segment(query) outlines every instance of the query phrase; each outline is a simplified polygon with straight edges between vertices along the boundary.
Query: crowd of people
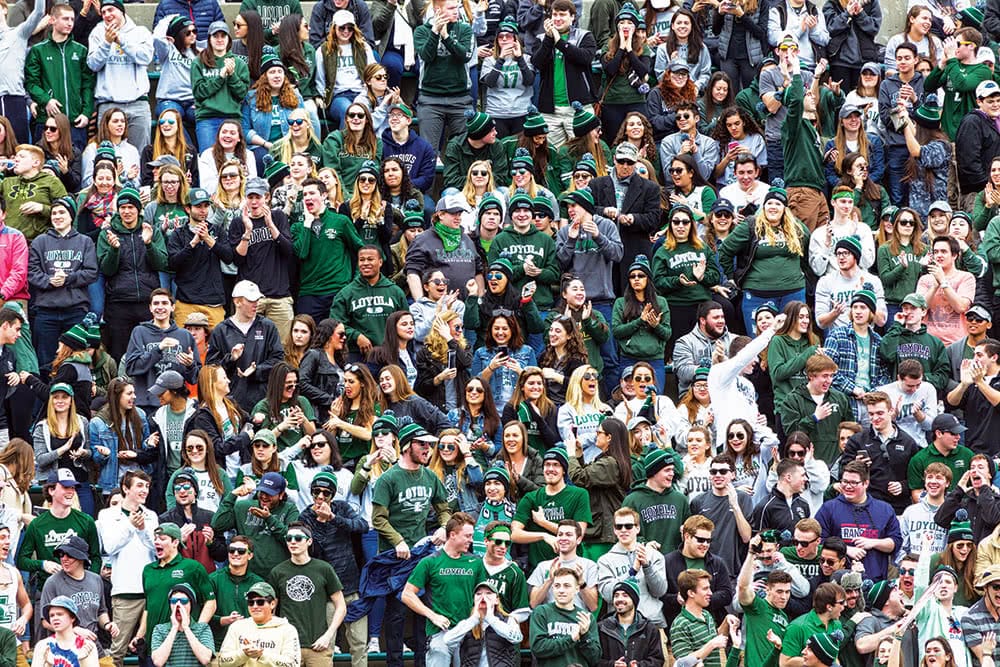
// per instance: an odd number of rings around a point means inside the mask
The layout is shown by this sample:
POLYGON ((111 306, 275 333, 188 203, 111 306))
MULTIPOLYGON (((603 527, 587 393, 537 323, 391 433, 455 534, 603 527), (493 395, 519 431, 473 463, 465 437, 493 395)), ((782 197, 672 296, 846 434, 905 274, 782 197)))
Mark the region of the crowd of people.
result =
POLYGON ((217 0, 159 0, 152 25, 138 25, 122 0, 0 1, 0 376, 0 664, 4 667, 185 667, 327 667, 333 662, 471 666, 706 667, 994 667, 1000 656, 1000 344, 990 331, 1000 307, 1000 1, 909 0, 903 31, 878 44, 884 14, 878 0, 591 0, 320 0, 307 16, 297 0, 244 0, 230 25, 217 0))

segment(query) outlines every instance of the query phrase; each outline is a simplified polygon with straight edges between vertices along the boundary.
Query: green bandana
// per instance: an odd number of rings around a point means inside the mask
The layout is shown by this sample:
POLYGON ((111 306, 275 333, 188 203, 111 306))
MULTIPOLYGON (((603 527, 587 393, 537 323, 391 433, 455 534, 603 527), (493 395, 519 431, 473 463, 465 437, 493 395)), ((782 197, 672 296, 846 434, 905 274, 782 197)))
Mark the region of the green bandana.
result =
POLYGON ((842 198, 849 198, 853 199, 854 197, 853 192, 847 191, 841 191, 831 196, 831 201, 842 198))
POLYGON ((445 225, 440 222, 434 222, 434 229, 442 241, 445 252, 452 252, 457 249, 460 244, 462 231, 461 228, 452 228, 445 225))

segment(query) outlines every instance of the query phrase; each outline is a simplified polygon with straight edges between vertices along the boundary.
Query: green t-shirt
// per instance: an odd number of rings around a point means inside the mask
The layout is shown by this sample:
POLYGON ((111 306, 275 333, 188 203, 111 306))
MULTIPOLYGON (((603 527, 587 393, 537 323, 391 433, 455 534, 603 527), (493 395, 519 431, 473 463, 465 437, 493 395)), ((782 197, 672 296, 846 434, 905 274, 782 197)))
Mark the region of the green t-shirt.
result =
POLYGON ((756 667, 777 667, 779 663, 779 651, 767 638, 768 631, 772 629, 779 638, 784 637, 789 624, 789 620, 784 610, 776 609, 764 599, 755 595, 753 602, 749 605, 741 605, 745 613, 746 623, 745 633, 746 641, 745 665, 756 667))
MULTIPOLYGON (((571 106, 568 94, 568 90, 565 72, 564 52, 556 47, 554 53, 553 82, 553 102, 555 107, 567 107, 571 106)), ((560 40, 568 40, 568 33, 561 35, 560 40)))
MULTIPOLYGON (((481 561, 478 557, 466 553, 454 558, 442 550, 435 555, 421 560, 408 578, 407 583, 415 585, 419 589, 426 590, 429 595, 431 609, 449 619, 452 627, 468 616, 481 561)), ((440 630, 428 619, 426 625, 427 637, 435 634, 440 630)))
MULTIPOLYGON (((301 410, 306 420, 315 422, 316 416, 311 402, 303 396, 299 396, 296 401, 287 401, 282 403, 279 408, 280 418, 284 419, 289 413, 292 407, 296 404, 301 410)), ((285 431, 279 435, 277 439, 279 452, 283 451, 297 443, 304 435, 304 431, 300 428, 285 431)), ((274 429, 281 420, 275 421, 270 418, 267 399, 261 399, 254 407, 251 414, 264 414, 264 419, 259 428, 274 429)))
POLYGON ((952 480, 948 490, 954 489, 957 485, 958 481, 969 469, 969 465, 974 454, 972 450, 963 445, 959 445, 946 456, 942 455, 935 445, 932 443, 921 449, 909 460, 907 473, 908 483, 911 489, 919 489, 923 488, 925 470, 932 463, 937 462, 946 465, 952 472, 952 480))
MULTIPOLYGON (((425 523, 433 504, 447 502, 446 492, 439 478, 423 465, 416 471, 403 470, 397 463, 377 478, 373 492, 372 503, 388 509, 390 524, 403 538, 410 547, 426 535, 425 523)), ((379 551, 392 548, 396 545, 389 544, 380 534, 379 539, 379 551)))
POLYGON ((790 657, 799 657, 809 638, 820 633, 829 633, 842 628, 840 620, 832 620, 828 626, 824 626, 815 610, 810 610, 806 615, 798 617, 790 623, 782 640, 781 654, 790 657))
POLYGON ((191 608, 191 617, 196 619, 200 613, 201 607, 206 601, 215 599, 215 594, 204 567, 198 562, 178 554, 169 563, 161 566, 158 561, 146 564, 142 572, 142 583, 146 601, 147 622, 145 638, 147 645, 151 645, 153 629, 161 623, 169 623, 170 608, 168 599, 170 590, 176 583, 183 582, 191 585, 197 596, 199 603, 191 608))
MULTIPOLYGON (((346 460, 356 459, 369 453, 371 442, 356 438, 347 431, 343 429, 337 430, 337 441, 339 450, 343 459, 346 460)), ((357 410, 351 410, 344 421, 354 424, 357 417, 357 410)))
POLYGON ((795 566, 806 579, 810 579, 821 574, 819 554, 813 559, 808 560, 800 558, 797 553, 795 547, 784 547, 779 550, 786 560, 791 564, 795 566))
POLYGON ((313 557, 307 563, 300 565, 287 560, 275 566, 268 577, 277 594, 281 616, 286 618, 297 629, 301 646, 310 647, 328 628, 326 621, 326 604, 332 595, 342 590, 342 584, 332 566, 327 562, 313 557))
POLYGON ((183 444, 183 434, 185 419, 185 411, 175 412, 168 407, 165 411, 165 427, 164 438, 166 442, 167 462, 167 474, 170 475, 181 466, 181 448, 183 444))
MULTIPOLYGON (((562 490, 554 495, 548 495, 546 487, 542 487, 525 495, 519 502, 513 520, 522 523, 528 532, 548 532, 532 521, 532 511, 539 507, 543 510, 546 520, 557 524, 564 519, 570 519, 588 524, 593 522, 588 494, 583 488, 574 486, 565 486, 562 490)), ((529 544, 529 563, 532 569, 539 563, 554 558, 556 553, 544 540, 529 544)))
POLYGON ((518 609, 528 607, 529 603, 528 587, 524 573, 516 563, 509 561, 498 568, 491 568, 481 560, 476 579, 477 586, 480 582, 489 581, 494 584, 497 588, 503 608, 509 612, 518 609))

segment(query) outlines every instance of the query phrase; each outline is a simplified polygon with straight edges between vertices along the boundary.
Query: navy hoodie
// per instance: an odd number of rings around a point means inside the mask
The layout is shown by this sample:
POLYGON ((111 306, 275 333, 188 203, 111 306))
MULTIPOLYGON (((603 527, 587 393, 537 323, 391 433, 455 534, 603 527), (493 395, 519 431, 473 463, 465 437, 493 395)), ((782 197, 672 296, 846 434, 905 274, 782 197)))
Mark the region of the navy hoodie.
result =
POLYGON ((124 360, 126 373, 132 378, 136 394, 136 405, 145 409, 155 409, 160 406, 158 397, 149 392, 159 374, 171 370, 180 373, 188 383, 196 383, 200 363, 196 345, 190 333, 172 322, 167 329, 161 329, 152 321, 146 321, 135 327, 130 337, 124 360), (183 365, 178 359, 178 353, 193 351, 194 361, 190 366, 183 365), (160 350, 159 344, 162 340, 169 337, 176 339, 180 345, 160 350))
POLYGON ((414 187, 424 193, 429 193, 432 189, 436 173, 436 166, 437 154, 427 140, 416 134, 411 128, 407 141, 403 144, 397 143, 393 138, 391 129, 387 128, 383 132, 382 136, 383 146, 383 159, 392 156, 398 157, 407 167, 410 180, 414 187))
POLYGON ((215 225, 209 224, 209 233, 216 241, 211 249, 204 241, 193 248, 190 244, 195 234, 189 225, 176 230, 168 237, 167 246, 170 268, 176 273, 177 291, 177 300, 186 303, 211 306, 220 306, 226 302, 225 286, 220 262, 229 263, 233 261, 233 250, 227 234, 215 225))
POLYGON ((71 229, 66 236, 61 236, 52 228, 32 241, 29 249, 28 270, 28 280, 31 290, 33 303, 36 307, 56 310, 61 309, 75 309, 89 304, 88 287, 98 278, 98 269, 95 243, 91 238, 71 229), (57 270, 61 270, 68 275, 62 287, 52 287, 50 280, 57 270))
MULTIPOLYGON (((865 503, 853 504, 844 499, 841 494, 822 505, 815 518, 820 524, 823 537, 840 536, 848 546, 853 546, 855 537, 861 537, 877 539, 890 538, 895 542, 895 553, 902 545, 901 529, 892 506, 869 495, 865 503)), ((862 562, 865 569, 865 577, 874 581, 885 580, 888 575, 888 567, 894 554, 890 554, 873 549, 868 551, 862 562)))

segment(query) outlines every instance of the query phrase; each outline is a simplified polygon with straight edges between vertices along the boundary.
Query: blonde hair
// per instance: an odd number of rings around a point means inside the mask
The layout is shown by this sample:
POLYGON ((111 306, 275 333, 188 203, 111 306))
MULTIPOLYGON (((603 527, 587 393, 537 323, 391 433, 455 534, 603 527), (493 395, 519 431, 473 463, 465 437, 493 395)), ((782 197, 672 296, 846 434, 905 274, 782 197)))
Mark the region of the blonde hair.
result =
POLYGON ((224 162, 217 172, 219 176, 218 181, 219 185, 214 196, 217 202, 221 207, 228 208, 235 208, 241 205, 245 197, 245 192, 246 178, 242 163, 237 158, 230 158, 224 162), (225 168, 235 166, 239 172, 239 187, 236 201, 230 199, 230 195, 221 186, 222 180, 221 176, 222 172, 225 168))
POLYGON ((80 425, 76 410, 75 401, 71 395, 67 417, 67 432, 63 433, 60 429, 57 416, 50 396, 47 403, 46 416, 46 423, 52 436, 63 438, 72 441, 80 430, 80 425))
POLYGON ((325 171, 331 172, 335 178, 336 186, 334 190, 335 194, 331 193, 329 187, 327 193, 328 201, 332 194, 333 198, 330 202, 337 206, 338 206, 344 202, 343 189, 342 180, 336 170, 330 167, 324 167, 317 171, 317 177, 325 171))
MULTIPOLYGON (((446 326, 452 321, 459 318, 458 314, 454 311, 450 310, 444 310, 434 318, 430 331, 427 335, 424 342, 425 347, 433 358, 439 362, 444 363, 447 361, 448 353, 448 345, 444 338, 438 332, 438 327, 442 324, 446 326)), ((456 341, 459 347, 463 350, 467 348, 467 342, 462 334, 456 341)))
POLYGON ((382 206, 383 202, 380 190, 378 186, 378 177, 376 177, 376 183, 373 190, 367 218, 363 218, 363 208, 364 200, 359 187, 355 186, 349 204, 352 220, 360 220, 369 225, 377 226, 381 223, 382 215, 382 206))
MULTIPOLYGON (((445 481, 445 463, 441 456, 439 447, 436 447, 432 450, 430 460, 427 467, 440 479, 442 483, 445 481)), ((462 492, 464 485, 464 480, 466 469, 466 464, 465 459, 459 451, 456 455, 455 469, 454 472, 456 479, 457 491, 462 492)), ((445 437, 452 436, 461 436, 461 431, 456 428, 443 429, 439 435, 439 440, 445 437)))
MULTIPOLYGON (((797 220, 789 207, 785 205, 780 226, 781 231, 784 235, 786 246, 791 253, 802 256, 803 252, 802 236, 797 220)), ((765 237, 769 245, 777 245, 777 237, 774 230, 774 226, 766 219, 763 206, 756 215, 755 224, 755 232, 758 239, 765 237)))
POLYGON ((473 207, 477 206, 475 187, 472 183, 471 178, 471 172, 478 167, 485 167, 488 173, 488 178, 486 188, 486 192, 492 192, 495 188, 495 183, 491 161, 477 160, 472 162, 468 170, 462 193, 468 204, 473 207))
POLYGON ((584 402, 582 387, 582 383, 583 375, 589 371, 598 372, 595 368, 587 363, 574 370, 567 384, 565 405, 571 406, 577 414, 583 414, 588 407, 597 412, 610 412, 611 408, 600 400, 599 393, 595 395, 593 402, 588 404, 584 402))
MULTIPOLYGON (((307 147, 315 143, 320 143, 311 122, 307 111, 303 108, 296 108, 288 114, 288 120, 299 119, 307 121, 302 125, 306 128, 307 138, 307 147)), ((278 154, 277 156, 280 161, 286 164, 290 164, 290 161, 296 150, 292 143, 291 132, 289 129, 289 133, 280 139, 276 144, 278 154)))

